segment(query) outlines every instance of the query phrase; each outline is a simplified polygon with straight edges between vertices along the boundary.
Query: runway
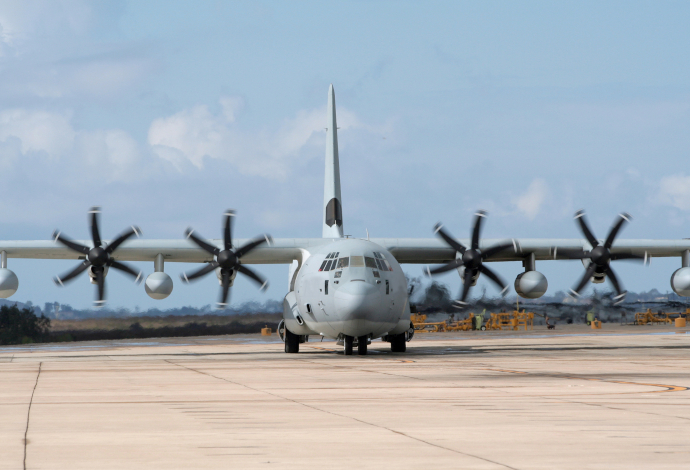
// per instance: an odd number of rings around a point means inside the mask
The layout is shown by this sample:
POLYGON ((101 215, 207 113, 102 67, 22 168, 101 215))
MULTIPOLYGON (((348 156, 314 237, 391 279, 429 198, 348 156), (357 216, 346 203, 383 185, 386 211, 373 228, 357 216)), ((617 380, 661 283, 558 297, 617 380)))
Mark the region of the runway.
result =
POLYGON ((417 335, 404 354, 391 354, 387 343, 373 342, 368 356, 345 357, 333 342, 310 341, 295 355, 284 354, 275 336, 265 339, 258 335, 56 344, 33 346, 0 347, 0 469, 126 469, 273 468, 516 469, 687 468, 690 456, 690 334, 667 327, 621 327, 608 324, 600 331, 574 325, 550 334, 542 328, 531 332, 477 332, 417 335))

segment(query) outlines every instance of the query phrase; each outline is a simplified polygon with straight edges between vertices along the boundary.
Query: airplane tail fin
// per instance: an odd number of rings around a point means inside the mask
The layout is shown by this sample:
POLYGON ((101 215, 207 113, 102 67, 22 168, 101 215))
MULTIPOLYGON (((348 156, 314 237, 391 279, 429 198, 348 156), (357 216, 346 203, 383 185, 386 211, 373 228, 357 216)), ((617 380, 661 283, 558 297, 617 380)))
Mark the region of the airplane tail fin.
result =
POLYGON ((328 123, 326 141, 326 153, 325 172, 323 226, 322 234, 323 238, 343 238, 343 229, 341 193, 338 148, 335 97, 333 85, 331 84, 329 89, 328 100, 328 123))

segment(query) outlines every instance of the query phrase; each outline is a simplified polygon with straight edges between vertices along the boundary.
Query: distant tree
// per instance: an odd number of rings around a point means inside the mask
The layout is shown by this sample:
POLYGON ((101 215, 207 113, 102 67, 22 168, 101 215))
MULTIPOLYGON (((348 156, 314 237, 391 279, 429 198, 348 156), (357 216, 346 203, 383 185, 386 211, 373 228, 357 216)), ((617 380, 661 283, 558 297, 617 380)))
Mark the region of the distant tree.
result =
POLYGON ((0 344, 18 344, 44 341, 49 333, 50 323, 50 319, 43 314, 39 317, 36 316, 33 309, 29 308, 25 308, 19 309, 16 304, 12 306, 4 306, 0 307, 0 344))

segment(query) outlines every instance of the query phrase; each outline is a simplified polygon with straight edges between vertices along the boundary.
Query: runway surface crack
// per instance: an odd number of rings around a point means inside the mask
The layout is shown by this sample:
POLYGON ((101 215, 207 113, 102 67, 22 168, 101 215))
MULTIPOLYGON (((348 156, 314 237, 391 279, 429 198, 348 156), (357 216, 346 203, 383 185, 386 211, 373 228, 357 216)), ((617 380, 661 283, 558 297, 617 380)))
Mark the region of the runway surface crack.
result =
POLYGON ((27 440, 31 413, 31 409, 35 392, 39 379, 42 367, 42 362, 39 362, 39 368, 37 373, 36 380, 32 392, 28 409, 26 425, 24 437, 24 448, 23 465, 23 469, 26 470, 27 448, 28 441, 27 440))

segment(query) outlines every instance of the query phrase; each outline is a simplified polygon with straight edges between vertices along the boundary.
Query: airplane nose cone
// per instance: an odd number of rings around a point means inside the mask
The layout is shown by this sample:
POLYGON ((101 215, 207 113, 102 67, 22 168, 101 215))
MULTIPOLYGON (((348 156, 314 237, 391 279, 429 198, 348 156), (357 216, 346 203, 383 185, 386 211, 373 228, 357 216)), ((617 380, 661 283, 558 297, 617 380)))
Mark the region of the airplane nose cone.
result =
POLYGON ((379 308, 379 291, 376 286, 366 282, 358 281, 353 281, 342 286, 336 291, 335 300, 336 312, 342 321, 353 320, 362 320, 368 318, 379 308))

